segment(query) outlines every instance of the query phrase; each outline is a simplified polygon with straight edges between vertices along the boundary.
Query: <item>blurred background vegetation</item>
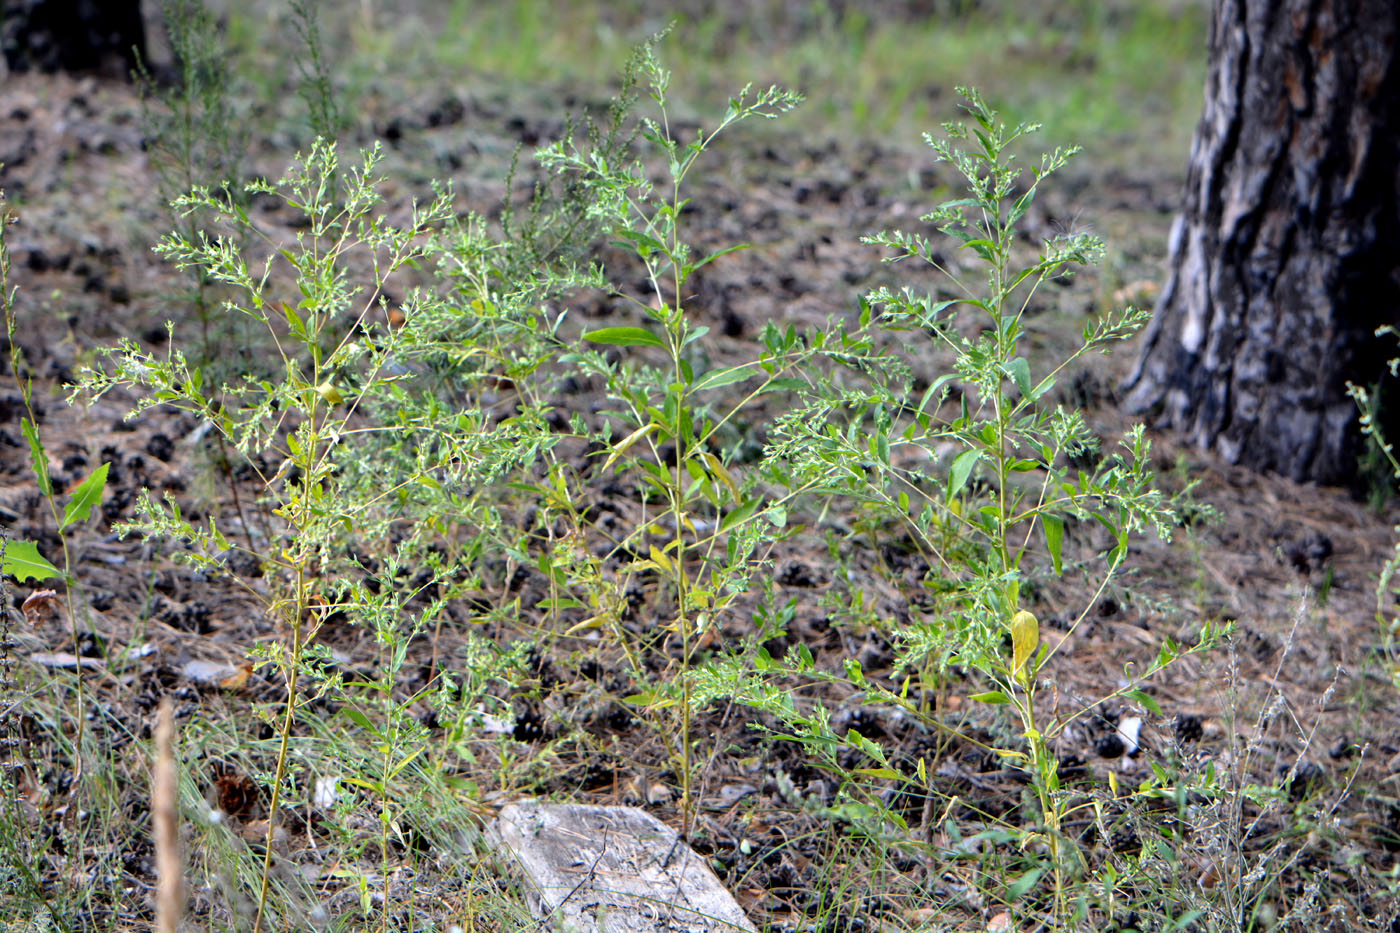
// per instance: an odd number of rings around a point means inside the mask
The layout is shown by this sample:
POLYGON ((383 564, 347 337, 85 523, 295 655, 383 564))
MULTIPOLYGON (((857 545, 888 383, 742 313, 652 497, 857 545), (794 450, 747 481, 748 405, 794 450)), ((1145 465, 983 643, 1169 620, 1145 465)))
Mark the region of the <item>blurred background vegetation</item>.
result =
MULTIPOLYGON (((325 0, 317 8, 332 75, 349 114, 372 119, 400 97, 464 92, 555 97, 561 117, 572 104, 606 100, 631 47, 674 21, 677 27, 660 51, 676 76, 673 101, 679 113, 708 112, 745 83, 785 85, 806 94, 809 103, 771 132, 876 139, 893 146, 918 146, 921 133, 954 116, 954 85, 975 85, 1010 120, 1043 122, 1048 144, 1081 144, 1094 166, 1181 174, 1202 100, 1209 0, 752 0, 660 2, 656 0, 521 0, 517 2, 325 0)), ((240 74, 263 86, 249 89, 258 100, 296 100, 284 90, 300 48, 284 2, 218 3, 240 74)))

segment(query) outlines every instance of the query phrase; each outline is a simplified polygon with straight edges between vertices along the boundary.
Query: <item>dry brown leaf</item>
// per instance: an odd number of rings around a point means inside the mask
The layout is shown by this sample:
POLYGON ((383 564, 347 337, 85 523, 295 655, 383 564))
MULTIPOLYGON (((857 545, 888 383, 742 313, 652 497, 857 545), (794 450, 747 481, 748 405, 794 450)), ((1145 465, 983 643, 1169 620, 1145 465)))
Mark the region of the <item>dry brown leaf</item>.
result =
POLYGON ((38 625, 52 609, 58 600, 58 595, 54 589, 43 589, 33 591, 24 601, 21 608, 26 621, 31 626, 38 625))
MULTIPOLYGON (((269 823, 267 819, 259 819, 248 822, 239 829, 238 834, 244 840, 250 842, 265 842, 267 837, 269 823)), ((285 827, 279 825, 274 830, 272 842, 275 847, 285 845, 290 837, 285 827)))
POLYGON ((988 933, 1005 933, 1014 929, 1012 917, 1009 912, 1003 911, 990 919, 987 925, 987 929, 988 933))
POLYGON ((219 687, 230 690, 240 690, 246 685, 251 675, 253 668, 252 664, 245 662, 237 667, 233 673, 219 682, 219 687))

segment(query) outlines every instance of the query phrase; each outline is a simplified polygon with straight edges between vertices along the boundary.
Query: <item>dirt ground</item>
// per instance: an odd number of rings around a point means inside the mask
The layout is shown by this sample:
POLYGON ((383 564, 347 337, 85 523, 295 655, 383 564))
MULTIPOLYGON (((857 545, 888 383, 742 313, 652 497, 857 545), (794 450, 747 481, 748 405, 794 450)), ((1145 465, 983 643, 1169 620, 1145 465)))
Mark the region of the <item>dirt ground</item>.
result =
MULTIPOLYGON (((1117 687, 1129 666, 1154 658, 1164 636, 1189 639, 1204 619, 1234 625, 1223 647, 1166 671, 1147 687, 1162 715, 1125 703, 1102 707, 1067 731, 1056 746, 1065 773, 1086 784, 1136 786, 1159 760, 1192 775, 1213 767, 1294 796, 1241 843, 1247 851, 1303 850, 1268 895, 1281 916, 1308 883, 1321 878, 1337 929, 1381 908, 1373 896, 1400 865, 1400 704, 1387 676, 1373 602, 1375 578, 1393 545, 1394 509, 1382 515, 1344 494, 1236 469, 1154 435, 1155 458, 1168 488, 1197 482, 1173 542, 1135 541, 1126 576, 1060 649, 1049 674, 1065 707, 1117 687), (1126 755, 1119 725, 1143 717, 1140 752, 1126 755)), ((0 84, 0 181, 20 217, 8 235, 16 269, 18 332, 56 487, 67 489, 103 461, 113 464, 100 516, 68 536, 72 566, 94 626, 76 652, 93 661, 86 674, 113 735, 144 741, 159 697, 174 694, 182 717, 235 715, 279 702, 280 684, 259 672, 237 689, 209 690, 191 661, 237 668, 275 629, 234 586, 175 565, 175 544, 116 538, 110 524, 129 518, 139 489, 173 494, 189 514, 222 514, 231 508, 225 487, 201 454, 199 424, 160 408, 124 422, 126 398, 70 407, 62 386, 120 336, 162 348, 181 280, 148 250, 167 221, 145 151, 139 99, 125 83, 23 74, 0 84), (139 644, 124 668, 106 671, 103 659, 139 644)), ((780 130, 726 140, 696 190, 693 224, 719 245, 742 239, 755 245, 702 275, 693 306, 718 337, 710 352, 721 359, 754 338, 764 321, 807 323, 852 310, 856 295, 894 275, 856 235, 912 221, 928 206, 931 160, 923 150, 784 136, 780 130)), ((721 709, 704 713, 716 756, 702 783, 702 826, 691 837, 756 921, 805 930, 821 912, 829 929, 913 928, 920 922, 918 897, 862 891, 838 912, 824 899, 817 829, 830 818, 802 802, 832 794, 831 779, 745 728, 745 715, 721 709)), ((558 131, 560 116, 468 89, 443 87, 430 98, 381 103, 368 131, 387 139, 391 202, 425 191, 428 177, 453 175, 462 203, 489 213, 500 208, 505 164, 518 141, 534 144, 558 131)), ((1176 174, 1101 175, 1087 161, 1076 166, 1031 219, 1031 232, 1078 222, 1109 239, 1112 261, 1101 276, 1083 275, 1032 323, 1036 340, 1051 350, 1108 302, 1151 299, 1181 178, 1176 174)), ((561 733, 578 726, 548 694, 575 691, 599 656, 565 652, 537 660, 542 683, 518 698, 513 736, 522 752, 554 742, 552 778, 510 790, 592 802, 633 802, 676 824, 678 804, 651 734, 613 702, 590 699, 596 743, 560 744, 561 733), (588 759, 606 744, 613 757, 588 759)), ((834 577, 823 548, 796 540, 778 555, 776 583, 800 605, 788 637, 811 646, 822 664, 858 656, 871 677, 889 673, 890 645, 877 630, 833 629, 818 604, 834 577)), ((17 389, 8 370, 0 387, 0 525, 55 560, 59 542, 32 473, 17 389)), ((1024 778, 973 746, 944 747, 935 778, 969 813, 1007 813, 1025 792, 1024 778)), ((1095 431, 1112 440, 1128 425, 1114 406, 1114 387, 1133 357, 1130 346, 1080 374, 1066 399, 1085 406, 1095 431)), ((16 627, 14 660, 28 682, 73 653, 66 619, 55 615, 16 627)), ((60 748, 27 747, 48 783, 32 790, 36 820, 56 820, 65 802, 60 748)), ((942 873, 913 861, 890 865, 887 891, 961 891, 957 867, 942 873)), ((146 840, 132 837, 121 879, 99 879, 141 902, 154 883, 146 840)), ((838 713, 914 755, 928 742, 853 704, 838 713)), ((1148 814, 1127 814, 1117 824, 1119 835, 1089 843, 1103 859, 1138 857, 1132 838, 1148 814)), ((1210 899, 1213 850, 1201 831, 1199 854, 1183 858, 1186 885, 1210 899)), ((1040 613, 1053 629, 1056 605, 1081 605, 1085 595, 1068 576, 1042 589, 1040 613)), ((372 663, 368 634, 347 627, 325 636, 350 663, 372 663)), ((253 167, 275 177, 292 154, 278 139, 257 140, 253 167)), ((578 299, 590 322, 608 320, 613 303, 595 294, 578 299)), ((969 895, 961 909, 971 930, 997 912, 969 895)), ((873 548, 853 560, 873 576, 886 557, 873 548)), ((968 727, 992 735, 990 714, 968 711, 968 727)), ((258 809, 249 803, 230 817, 254 822, 258 809)), ((35 586, 9 589, 16 610, 35 586)), ((488 813, 501 799, 487 791, 478 804, 488 813)), ((328 904, 349 895, 326 882, 328 904)), ((194 340, 193 325, 180 321, 176 333, 194 340)), ((435 650, 450 656, 452 632, 435 650)))

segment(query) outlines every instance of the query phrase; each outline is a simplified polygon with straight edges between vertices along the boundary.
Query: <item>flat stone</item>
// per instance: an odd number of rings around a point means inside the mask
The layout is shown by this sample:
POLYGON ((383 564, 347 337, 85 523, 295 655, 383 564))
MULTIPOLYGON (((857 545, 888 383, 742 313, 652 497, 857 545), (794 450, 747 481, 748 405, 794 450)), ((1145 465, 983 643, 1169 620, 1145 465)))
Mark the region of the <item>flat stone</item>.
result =
POLYGON ((699 933, 757 931, 703 858, 682 842, 676 832, 638 808, 563 804, 518 803, 505 806, 487 832, 498 854, 508 854, 524 877, 527 896, 542 928, 567 933, 699 933))

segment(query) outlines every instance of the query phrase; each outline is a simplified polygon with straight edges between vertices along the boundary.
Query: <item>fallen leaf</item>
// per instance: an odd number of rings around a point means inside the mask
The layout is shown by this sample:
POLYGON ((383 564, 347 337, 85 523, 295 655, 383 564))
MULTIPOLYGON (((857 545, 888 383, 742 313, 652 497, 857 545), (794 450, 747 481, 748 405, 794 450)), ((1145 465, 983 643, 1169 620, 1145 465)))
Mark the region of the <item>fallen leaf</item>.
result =
MULTIPOLYGON (((257 819, 249 822, 239 829, 238 835, 246 841, 257 843, 265 842, 267 837, 269 823, 267 819, 257 819)), ((289 838, 289 834, 286 828, 279 825, 274 829, 272 843, 276 847, 285 845, 289 838)))
POLYGON ((230 690, 238 690, 244 687, 247 683, 251 675, 253 668, 251 663, 245 663, 240 665, 236 668, 234 673, 219 682, 219 687, 230 690))
POLYGON ((38 625, 58 601, 58 596, 55 590, 51 589, 34 590, 22 603, 22 611, 26 621, 30 626, 38 625))

